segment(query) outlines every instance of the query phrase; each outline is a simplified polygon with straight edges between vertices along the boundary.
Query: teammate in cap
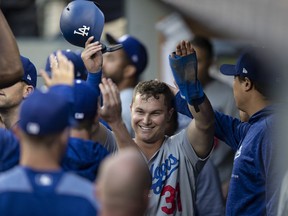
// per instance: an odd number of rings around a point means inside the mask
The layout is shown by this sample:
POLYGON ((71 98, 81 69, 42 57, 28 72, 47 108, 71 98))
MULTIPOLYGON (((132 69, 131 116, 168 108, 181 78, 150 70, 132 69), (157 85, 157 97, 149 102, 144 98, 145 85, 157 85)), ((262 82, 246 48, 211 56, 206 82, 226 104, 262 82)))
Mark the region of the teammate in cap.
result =
MULTIPOLYGON (((281 172, 281 159, 278 148, 279 146, 272 135, 275 131, 271 129, 277 125, 276 117, 277 109, 275 102, 276 89, 280 84, 280 78, 276 61, 271 61, 271 50, 267 48, 258 48, 245 49, 238 59, 236 65, 222 65, 220 71, 225 75, 234 76, 233 91, 237 107, 249 116, 248 122, 243 122, 239 120, 215 111, 216 124, 215 125, 215 135, 220 139, 226 142, 236 153, 234 158, 234 162, 226 206, 226 215, 276 215, 277 206, 279 194, 279 186, 282 178, 283 172, 281 172)), ((185 113, 184 102, 178 93, 177 99, 179 112, 185 113), (181 106, 181 99, 183 102, 181 106)))
POLYGON ((130 35, 125 35, 117 39, 113 38, 111 34, 106 34, 106 38, 109 43, 113 45, 118 44, 122 44, 123 48, 122 49, 104 54, 103 67, 102 69, 104 77, 109 78, 116 84, 120 92, 121 103, 122 107, 122 117, 128 130, 132 137, 134 137, 134 132, 131 126, 130 106, 134 88, 137 84, 141 75, 144 71, 147 65, 148 61, 148 57, 146 48, 142 42, 138 39, 130 35))
MULTIPOLYGON (((88 181, 70 173, 63 172, 60 167, 60 162, 65 150, 67 141, 69 137, 69 128, 73 123, 71 113, 70 101, 62 95, 56 85, 47 92, 36 91, 21 105, 20 114, 20 121, 14 129, 20 140, 21 146, 21 156, 20 165, 0 175, 0 211, 1 215, 84 215, 97 215, 97 210, 98 206, 93 194, 93 185, 88 181), (44 111, 45 116, 41 115, 44 111)), ((69 75, 73 73, 73 66, 71 62, 59 60, 59 67, 57 68, 58 74, 69 69, 69 75)), ((72 84, 74 80, 73 75, 66 80, 67 85, 63 87, 73 92, 72 84)))
POLYGON ((96 142, 92 141, 93 126, 96 124, 99 124, 99 116, 97 112, 98 106, 98 101, 99 95, 95 89, 87 83, 81 80, 76 80, 74 87, 74 95, 73 116, 75 120, 75 124, 71 127, 70 136, 66 153, 62 161, 61 166, 65 170, 73 171, 81 176, 86 178, 90 180, 90 181, 94 181, 98 173, 99 166, 103 160, 110 153, 102 145, 96 142))
POLYGON ((37 73, 36 69, 34 65, 27 57, 21 56, 21 60, 24 70, 24 74, 20 80, 12 85, 5 88, 0 89, 0 113, 1 117, 6 129, 10 129, 17 123, 18 119, 18 114, 20 105, 24 99, 28 97, 34 90, 36 88, 37 80, 37 73))

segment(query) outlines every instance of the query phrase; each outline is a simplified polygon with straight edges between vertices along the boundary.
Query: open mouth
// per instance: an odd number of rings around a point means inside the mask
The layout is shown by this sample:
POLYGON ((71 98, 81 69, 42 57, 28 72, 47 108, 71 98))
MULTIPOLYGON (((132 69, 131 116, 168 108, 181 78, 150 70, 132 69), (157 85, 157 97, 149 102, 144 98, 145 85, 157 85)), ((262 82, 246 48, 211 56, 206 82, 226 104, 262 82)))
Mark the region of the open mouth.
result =
POLYGON ((144 131, 148 131, 153 129, 155 127, 147 127, 139 125, 140 128, 144 131))

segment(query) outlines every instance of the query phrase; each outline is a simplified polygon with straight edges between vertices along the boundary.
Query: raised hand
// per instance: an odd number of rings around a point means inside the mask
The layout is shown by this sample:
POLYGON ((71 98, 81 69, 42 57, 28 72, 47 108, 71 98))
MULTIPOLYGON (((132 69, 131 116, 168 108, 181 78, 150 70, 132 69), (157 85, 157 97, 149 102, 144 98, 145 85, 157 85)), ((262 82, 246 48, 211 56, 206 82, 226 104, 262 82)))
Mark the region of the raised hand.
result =
POLYGON ((121 114, 122 110, 121 109, 121 101, 119 91, 115 83, 110 79, 102 78, 102 83, 99 85, 103 99, 103 104, 99 112, 101 118, 102 118, 109 124, 117 122, 122 121, 121 114))
POLYGON ((102 51, 101 53, 102 46, 98 41, 91 43, 93 41, 94 37, 92 36, 90 37, 89 37, 85 44, 85 48, 81 55, 81 57, 87 70, 92 73, 96 73, 97 72, 102 68, 103 60, 102 51))
POLYGON ((46 71, 40 69, 40 73, 44 80, 44 82, 47 87, 51 87, 51 86, 60 84, 73 86, 74 82, 74 67, 73 63, 66 58, 61 52, 62 51, 57 51, 56 56, 52 54, 49 57, 49 58, 51 65, 51 76, 50 78, 46 71))

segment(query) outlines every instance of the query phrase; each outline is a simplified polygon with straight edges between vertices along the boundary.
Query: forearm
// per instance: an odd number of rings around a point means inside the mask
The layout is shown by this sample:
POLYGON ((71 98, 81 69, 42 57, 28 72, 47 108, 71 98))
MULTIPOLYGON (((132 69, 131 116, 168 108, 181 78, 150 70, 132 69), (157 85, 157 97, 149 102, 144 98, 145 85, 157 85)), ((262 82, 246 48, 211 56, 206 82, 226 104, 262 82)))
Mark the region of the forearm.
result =
POLYGON ((206 158, 211 151, 212 147, 213 147, 214 133, 214 113, 211 105, 208 99, 206 97, 204 101, 204 102, 198 105, 199 110, 195 111, 195 107, 191 105, 189 105, 189 109, 194 118, 191 122, 188 127, 189 132, 188 134, 188 138, 198 156, 201 158, 206 158))
POLYGON ((131 137, 123 121, 115 121, 117 122, 109 123, 110 127, 111 127, 116 139, 117 143, 118 149, 122 149, 128 147, 137 147, 137 145, 131 137))
POLYGON ((0 35, 0 69, 1 73, 0 74, 1 86, 7 86, 12 84, 20 80, 23 75, 23 69, 17 44, 13 34, 1 10, 0 11, 0 28, 2 31, 0 35))
MULTIPOLYGON (((188 103, 188 106, 189 110, 195 121, 195 124, 198 129, 205 130, 212 130, 210 129, 215 127, 214 126, 214 112, 209 100, 208 100, 206 96, 204 102, 198 105, 199 111, 199 112, 194 109, 196 108, 188 103)), ((214 132, 214 130, 213 128, 213 132, 214 132)))

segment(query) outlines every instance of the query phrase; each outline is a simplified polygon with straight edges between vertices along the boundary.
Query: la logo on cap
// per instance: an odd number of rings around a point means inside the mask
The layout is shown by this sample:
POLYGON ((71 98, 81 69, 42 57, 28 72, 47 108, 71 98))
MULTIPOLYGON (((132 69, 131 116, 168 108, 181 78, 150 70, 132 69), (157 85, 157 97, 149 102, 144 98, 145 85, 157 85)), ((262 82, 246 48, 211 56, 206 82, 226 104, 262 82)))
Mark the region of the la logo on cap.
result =
POLYGON ((246 68, 243 68, 243 69, 242 73, 247 74, 248 74, 248 70, 247 72, 246 68))

